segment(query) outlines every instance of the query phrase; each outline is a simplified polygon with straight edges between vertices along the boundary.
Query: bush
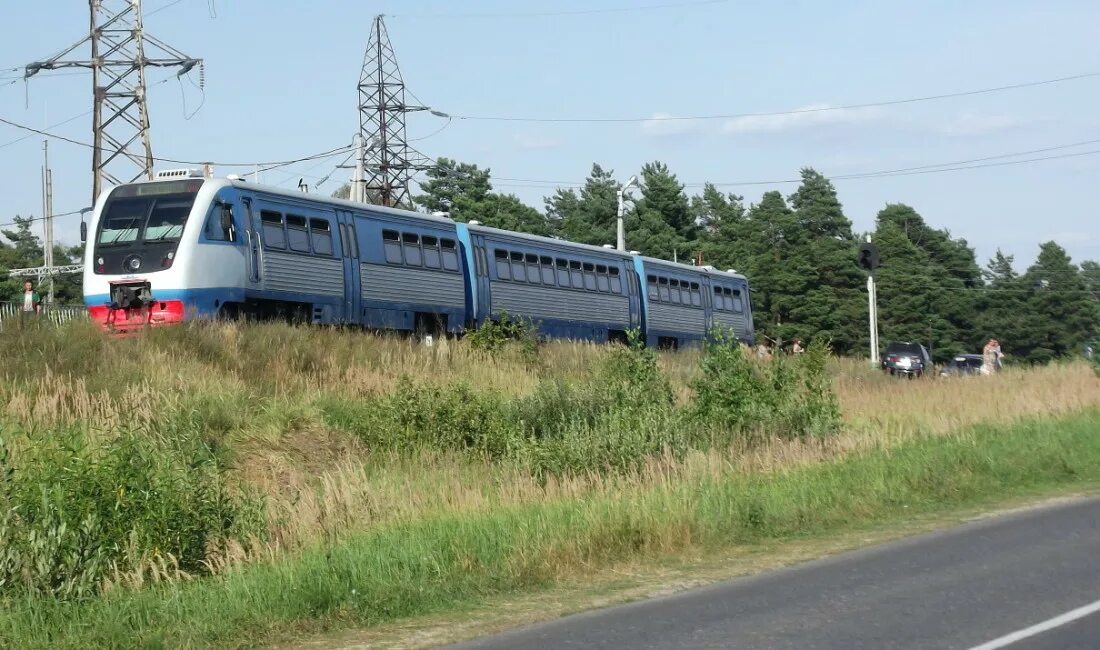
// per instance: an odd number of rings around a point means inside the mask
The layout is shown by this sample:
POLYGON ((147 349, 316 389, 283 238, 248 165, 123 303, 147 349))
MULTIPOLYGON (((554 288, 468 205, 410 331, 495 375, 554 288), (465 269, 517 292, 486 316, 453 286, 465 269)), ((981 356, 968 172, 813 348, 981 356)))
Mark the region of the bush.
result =
POLYGON ((217 459, 202 443, 193 440, 159 441, 147 434, 125 432, 110 441, 94 447, 79 433, 54 432, 28 436, 16 455, 4 441, 0 441, 0 596, 24 594, 62 598, 83 598, 96 594, 104 581, 115 576, 176 571, 191 574, 207 572, 208 552, 229 539, 242 540, 263 530, 260 501, 235 495, 223 478, 217 459))
POLYGON ((695 400, 691 409, 695 419, 703 427, 727 427, 749 437, 771 435, 789 438, 801 438, 827 435, 836 432, 840 424, 839 406, 826 372, 827 347, 821 342, 814 342, 805 353, 798 355, 780 355, 765 364, 752 360, 747 351, 737 340, 717 332, 705 346, 700 375, 692 384, 695 400))
POLYGON ((523 360, 530 364, 537 362, 538 354, 538 328, 531 320, 510 317, 506 311, 502 311, 498 320, 488 319, 478 328, 468 333, 466 337, 473 349, 491 353, 499 353, 511 345, 517 347, 523 360))

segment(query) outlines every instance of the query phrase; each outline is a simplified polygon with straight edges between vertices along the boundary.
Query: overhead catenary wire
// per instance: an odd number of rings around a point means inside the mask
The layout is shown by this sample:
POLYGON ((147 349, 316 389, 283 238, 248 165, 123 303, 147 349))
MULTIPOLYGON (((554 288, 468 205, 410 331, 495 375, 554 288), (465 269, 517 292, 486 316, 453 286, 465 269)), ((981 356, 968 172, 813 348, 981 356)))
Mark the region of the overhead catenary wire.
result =
POLYGON ((464 114, 457 112, 448 112, 452 117, 459 120, 482 121, 547 123, 631 123, 693 121, 788 116, 901 105, 973 96, 1055 84, 1100 77, 1100 70, 1061 77, 969 90, 888 100, 872 101, 831 106, 814 106, 794 109, 774 111, 704 114, 686 116, 664 115, 653 115, 646 117, 550 117, 464 114))
POLYGON ((665 9, 691 8, 697 6, 725 4, 731 0, 690 0, 683 2, 671 2, 629 6, 591 9, 506 12, 437 13, 399 13, 395 15, 386 15, 392 18, 442 19, 495 18, 517 18, 590 15, 603 14, 630 13, 642 11, 665 9))

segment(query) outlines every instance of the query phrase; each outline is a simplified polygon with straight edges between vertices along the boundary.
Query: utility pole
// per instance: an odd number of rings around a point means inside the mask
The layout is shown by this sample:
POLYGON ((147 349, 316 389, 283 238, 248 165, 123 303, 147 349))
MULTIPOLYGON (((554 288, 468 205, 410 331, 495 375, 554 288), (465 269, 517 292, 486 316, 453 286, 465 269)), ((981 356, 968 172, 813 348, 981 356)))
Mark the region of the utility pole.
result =
POLYGON ((858 264, 868 272, 867 283, 869 310, 870 355, 872 364, 877 364, 879 360, 879 346, 877 308, 877 292, 874 274, 881 261, 877 247, 871 243, 871 236, 867 235, 866 242, 860 245, 858 264))
MULTIPOLYGON (((406 103, 404 82, 381 15, 374 18, 358 84, 360 125, 360 146, 368 142, 377 144, 362 150, 358 157, 363 168, 361 200, 376 202, 385 206, 396 206, 408 203, 409 185, 412 174, 435 166, 433 161, 409 146, 406 135, 406 121, 408 113, 429 110, 427 106, 411 105, 406 103)), ((447 115, 433 111, 437 115, 443 117, 447 115)))
POLYGON ((54 267, 54 249, 52 197, 52 172, 49 166, 48 151, 48 140, 43 141, 44 163, 42 171, 43 209, 43 266, 47 273, 48 290, 47 299, 47 306, 52 307, 54 300, 54 273, 51 272, 54 267))
POLYGON ((617 250, 622 251, 626 251, 625 238, 624 215, 624 203, 625 195, 629 187, 637 184, 637 177, 632 175, 625 184, 620 187, 617 192, 617 250))
POLYGON ((201 64, 201 59, 191 58, 143 31, 141 0, 89 0, 90 26, 88 34, 58 54, 44 61, 30 63, 25 68, 25 79, 41 71, 65 68, 84 68, 92 70, 93 104, 92 205, 96 201, 105 183, 116 185, 144 178, 152 179, 153 161, 147 100, 146 67, 179 67, 178 78, 201 64), (90 45, 91 58, 75 60, 67 58, 86 43, 90 45))

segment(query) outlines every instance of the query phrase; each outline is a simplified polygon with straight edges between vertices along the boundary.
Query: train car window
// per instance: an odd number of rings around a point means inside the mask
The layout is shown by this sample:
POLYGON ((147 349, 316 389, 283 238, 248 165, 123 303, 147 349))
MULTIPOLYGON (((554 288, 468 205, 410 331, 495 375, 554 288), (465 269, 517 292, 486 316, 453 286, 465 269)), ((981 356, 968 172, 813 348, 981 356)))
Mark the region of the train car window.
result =
POLYGON ((326 255, 331 256, 333 253, 333 243, 330 222, 324 219, 319 219, 315 218, 309 220, 310 230, 310 235, 314 252, 319 255, 326 255))
POLYGON ((610 288, 612 293, 618 294, 622 294, 622 289, 621 278, 617 272, 617 269, 613 268, 611 269, 612 273, 610 279, 610 288))
POLYGON ((445 270, 454 271, 459 270, 457 250, 455 241, 451 239, 443 238, 440 241, 442 251, 441 255, 442 261, 442 266, 445 270))
POLYGON ((520 252, 513 251, 508 255, 510 256, 512 271, 512 280, 522 282, 526 281, 526 269, 524 263, 524 255, 520 252))
POLYGON ((584 279, 584 289, 591 291, 596 291, 595 265, 591 263, 583 263, 584 279))
POLYGON ((731 305, 732 310, 737 313, 743 313, 743 305, 741 293, 739 290, 733 290, 731 300, 732 300, 731 305))
POLYGON ((427 268, 438 269, 441 267, 441 260, 440 251, 438 245, 438 238, 433 236, 426 235, 421 237, 422 250, 424 266, 427 268))
POLYGON ((721 287, 713 287, 713 306, 715 310, 724 310, 724 299, 722 293, 721 287))
POLYGON ((271 248, 286 249, 286 238, 283 226, 283 216, 280 212, 266 211, 261 211, 261 221, 264 241, 267 247, 271 248))
POLYGON ((286 220, 289 248, 294 251, 310 253, 310 247, 309 236, 306 218, 298 215, 287 215, 285 219, 286 220))
POLYGON ((528 282, 535 284, 541 284, 541 278, 537 255, 529 253, 525 255, 526 267, 526 275, 528 282))
POLYGON ((669 299, 672 304, 681 304, 681 297, 679 285, 679 280, 674 279, 670 279, 669 284, 670 287, 669 292, 669 299))
POLYGON ((495 249, 496 268, 498 279, 510 280, 512 276, 508 259, 508 252, 500 249, 495 249))
POLYGON ((702 298, 700 290, 700 285, 694 282, 690 284, 691 298, 691 305, 698 307, 702 306, 702 298))
POLYGON ((398 232, 390 230, 383 230, 382 233, 386 262, 393 264, 402 264, 402 257, 400 240, 400 236, 398 232))
POLYGON ((669 281, 666 277, 658 277, 658 288, 659 300, 666 302, 670 302, 670 293, 668 285, 669 281))
POLYGON ((596 271, 597 287, 600 292, 610 292, 610 286, 609 279, 607 275, 607 267, 603 265, 596 265, 596 271))
POLYGON ((659 299, 657 284, 657 280, 656 276, 648 275, 647 278, 647 292, 650 299, 657 300, 659 299))
POLYGON ((560 258, 556 258, 555 261, 557 280, 559 286, 567 288, 570 286, 570 282, 568 268, 568 261, 560 258))
POLYGON ((553 263, 553 259, 547 256, 540 256, 539 260, 540 264, 542 280, 543 284, 553 286, 556 284, 555 279, 555 273, 553 263))
POLYGON ((569 263, 571 283, 572 288, 579 289, 584 289, 583 275, 581 270, 582 266, 579 261, 570 260, 569 263))
POLYGON ((402 246, 406 266, 422 266, 422 255, 420 245, 419 236, 414 233, 402 233, 402 246))

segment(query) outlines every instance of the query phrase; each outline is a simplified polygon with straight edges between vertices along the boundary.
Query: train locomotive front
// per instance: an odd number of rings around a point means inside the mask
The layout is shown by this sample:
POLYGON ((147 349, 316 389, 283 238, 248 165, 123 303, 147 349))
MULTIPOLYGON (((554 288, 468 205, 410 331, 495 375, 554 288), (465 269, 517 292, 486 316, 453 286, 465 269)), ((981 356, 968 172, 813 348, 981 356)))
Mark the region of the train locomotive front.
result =
POLYGON ((206 301, 210 292, 222 293, 243 282, 244 263, 228 249, 224 249, 221 260, 212 258, 198 244, 205 228, 232 228, 232 221, 222 220, 215 197, 220 183, 192 176, 189 172, 162 172, 155 181, 117 186, 98 201, 90 225, 85 257, 83 282, 85 303, 92 321, 108 332, 124 333, 150 326, 180 323, 187 318, 209 316, 220 300, 206 301))

